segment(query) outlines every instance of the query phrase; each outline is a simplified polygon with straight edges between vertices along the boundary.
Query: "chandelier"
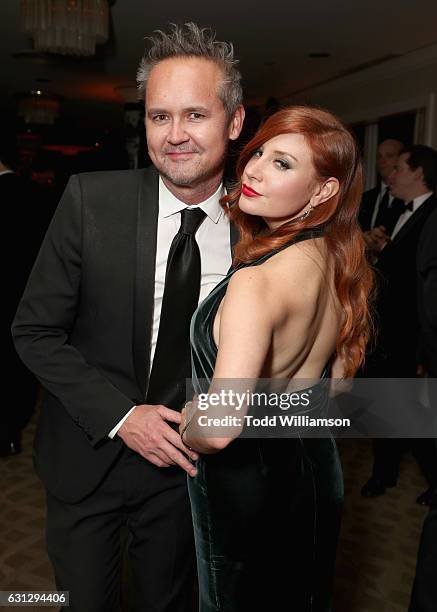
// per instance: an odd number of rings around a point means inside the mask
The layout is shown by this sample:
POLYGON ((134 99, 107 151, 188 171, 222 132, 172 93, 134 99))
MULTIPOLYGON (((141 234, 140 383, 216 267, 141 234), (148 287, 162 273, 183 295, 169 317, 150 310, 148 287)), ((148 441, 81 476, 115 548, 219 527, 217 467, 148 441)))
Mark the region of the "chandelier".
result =
POLYGON ((21 0, 21 10, 22 30, 33 38, 35 50, 63 55, 86 56, 91 56, 95 54, 96 44, 102 44, 108 40, 108 28, 109 12, 107 0, 21 0))

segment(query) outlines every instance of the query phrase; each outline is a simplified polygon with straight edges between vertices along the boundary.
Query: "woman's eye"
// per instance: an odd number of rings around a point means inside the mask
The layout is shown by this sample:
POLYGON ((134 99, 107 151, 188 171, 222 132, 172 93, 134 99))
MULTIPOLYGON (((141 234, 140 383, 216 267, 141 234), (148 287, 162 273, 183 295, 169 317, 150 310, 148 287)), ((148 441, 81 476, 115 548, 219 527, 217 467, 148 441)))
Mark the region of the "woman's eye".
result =
POLYGON ((280 159, 276 159, 274 163, 282 170, 285 170, 290 169, 290 166, 288 162, 284 160, 280 159))
POLYGON ((259 149, 255 150, 252 156, 253 157, 258 157, 258 158, 262 156, 262 149, 259 149))

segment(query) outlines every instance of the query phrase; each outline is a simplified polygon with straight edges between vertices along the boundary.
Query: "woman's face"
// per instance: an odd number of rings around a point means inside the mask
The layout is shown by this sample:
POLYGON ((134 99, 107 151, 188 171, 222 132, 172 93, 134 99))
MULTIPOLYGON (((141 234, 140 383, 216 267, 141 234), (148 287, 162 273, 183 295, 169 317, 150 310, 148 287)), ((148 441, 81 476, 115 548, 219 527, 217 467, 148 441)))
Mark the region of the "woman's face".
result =
POLYGON ((311 151, 303 135, 299 134, 281 134, 269 140, 256 150, 244 170, 242 177, 242 192, 239 201, 239 208, 247 214, 261 216, 272 230, 292 219, 301 215, 308 209, 310 202, 314 206, 319 202, 313 202, 313 198, 321 189, 312 161, 311 151))

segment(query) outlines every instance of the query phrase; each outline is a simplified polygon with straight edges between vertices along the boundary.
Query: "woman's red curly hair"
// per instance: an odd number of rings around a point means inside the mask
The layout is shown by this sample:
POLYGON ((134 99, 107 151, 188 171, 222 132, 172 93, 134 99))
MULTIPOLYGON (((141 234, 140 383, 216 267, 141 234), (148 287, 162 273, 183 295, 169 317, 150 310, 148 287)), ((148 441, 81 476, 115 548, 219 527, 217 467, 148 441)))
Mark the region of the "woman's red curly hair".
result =
POLYGON ((279 111, 267 119, 255 135, 245 146, 239 156, 236 169, 238 182, 222 201, 241 236, 234 252, 234 264, 253 261, 270 251, 279 248, 304 229, 309 229, 323 224, 325 228, 324 238, 335 268, 334 278, 337 295, 344 314, 336 345, 336 354, 343 360, 345 376, 353 376, 364 360, 365 351, 372 327, 370 311, 370 304, 373 286, 373 273, 366 259, 364 240, 357 218, 363 188, 362 167, 359 150, 354 137, 338 118, 323 109, 304 106, 290 106, 279 111), (291 220, 273 231, 269 231, 262 218, 244 213, 238 206, 241 190, 241 178, 245 167, 255 151, 274 136, 292 133, 303 135, 312 153, 313 164, 317 175, 321 180, 333 177, 338 179, 340 186, 338 193, 316 208, 303 221, 291 220))

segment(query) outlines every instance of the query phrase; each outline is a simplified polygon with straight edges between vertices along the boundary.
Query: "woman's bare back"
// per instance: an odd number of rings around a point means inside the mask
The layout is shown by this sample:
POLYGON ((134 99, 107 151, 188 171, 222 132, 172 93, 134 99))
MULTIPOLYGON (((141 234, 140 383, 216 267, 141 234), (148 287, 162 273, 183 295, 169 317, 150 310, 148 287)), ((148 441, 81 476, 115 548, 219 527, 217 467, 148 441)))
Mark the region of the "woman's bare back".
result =
MULTIPOLYGON (((334 352, 342 318, 341 308, 335 291, 332 261, 329 257, 323 237, 295 244, 281 251, 262 264, 237 271, 233 277, 215 318, 213 329, 214 339, 220 350, 221 343, 228 345, 226 335, 238 333, 238 326, 243 324, 249 307, 266 311, 267 316, 260 316, 258 326, 253 329, 254 339, 259 333, 264 355, 257 362, 263 365, 258 373, 252 375, 267 378, 318 378, 334 352), (246 312, 242 312, 241 303, 237 296, 243 293, 246 312), (227 322, 225 331, 221 323, 224 311, 227 322), (271 342, 264 340, 267 333, 271 342)), ((254 352, 254 341, 247 342, 247 351, 254 352)), ((239 353, 244 354, 244 347, 240 347, 239 353)), ((222 355, 222 362, 226 361, 226 355, 222 355)))

